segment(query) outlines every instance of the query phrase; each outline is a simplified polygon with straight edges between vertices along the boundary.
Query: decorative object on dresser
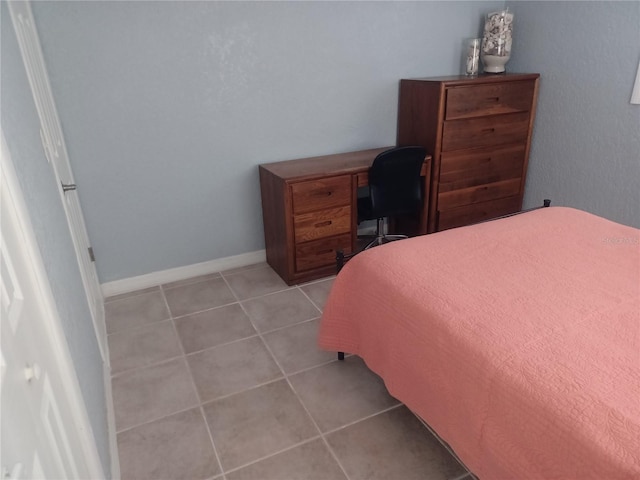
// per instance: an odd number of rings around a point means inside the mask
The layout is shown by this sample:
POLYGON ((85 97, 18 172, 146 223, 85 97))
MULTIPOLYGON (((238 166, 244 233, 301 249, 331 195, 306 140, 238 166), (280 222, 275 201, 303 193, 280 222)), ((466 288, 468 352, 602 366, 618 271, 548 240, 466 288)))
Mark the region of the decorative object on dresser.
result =
POLYGON ((481 38, 471 38, 466 41, 465 56, 465 75, 477 75, 479 71, 480 52, 482 40, 481 38))
MULTIPOLYGON (((377 155, 392 148, 388 147, 264 164, 259 166, 263 219, 267 262, 289 285, 300 283, 335 274, 335 257, 338 250, 349 253, 355 249, 357 241, 357 189, 368 185, 369 169, 377 155)), ((429 195, 431 164, 431 157, 426 155, 421 173, 425 198, 413 233, 426 233, 427 213, 426 199, 429 195)))
POLYGON ((427 232, 433 232, 470 224, 521 210, 538 90, 539 74, 518 74, 506 73, 500 76, 483 74, 476 77, 456 76, 401 80, 398 119, 398 145, 423 145, 433 156, 427 232))
POLYGON ((512 33, 514 14, 506 10, 489 13, 485 22, 484 31, 482 42, 482 59, 484 67, 484 72, 491 73, 501 73, 505 71, 505 65, 510 59, 512 43, 512 33))

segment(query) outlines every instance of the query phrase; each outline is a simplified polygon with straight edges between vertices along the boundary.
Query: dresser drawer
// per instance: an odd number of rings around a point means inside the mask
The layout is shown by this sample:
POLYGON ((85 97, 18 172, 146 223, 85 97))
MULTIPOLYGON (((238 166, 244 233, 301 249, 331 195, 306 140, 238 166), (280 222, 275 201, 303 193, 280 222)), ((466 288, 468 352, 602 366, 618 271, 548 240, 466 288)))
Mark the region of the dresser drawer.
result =
POLYGON ((452 87, 447 89, 445 119, 448 120, 517 112, 528 112, 532 106, 535 84, 532 80, 527 82, 515 82, 469 86, 452 87))
POLYGON ((444 192, 521 177, 523 173, 526 146, 522 145, 515 145, 502 148, 488 148, 469 150, 461 150, 442 153, 439 183, 439 193, 444 192))
POLYGON ((302 214, 294 216, 294 234, 296 243, 300 243, 317 239, 350 232, 351 226, 351 206, 340 207, 302 214))
POLYGON ((343 235, 320 239, 295 246, 295 267, 297 272, 303 271, 335 264, 336 260, 336 250, 342 250, 346 254, 351 253, 351 234, 345 234, 343 235))
POLYGON ((503 198, 520 194, 521 178, 516 178, 507 180, 455 190, 447 192, 439 192, 438 197, 438 210, 445 210, 474 203, 503 198))
POLYGON ((351 204, 351 175, 346 175, 309 181, 294 183, 290 186, 292 195, 293 213, 298 214, 351 204))
POLYGON ((515 143, 525 144, 528 136, 530 118, 528 113, 513 114, 493 116, 462 120, 448 121, 444 123, 442 146, 442 151, 450 151, 469 148, 515 143))
POLYGON ((438 211, 437 231, 439 231, 462 226, 480 222, 519 211, 521 207, 521 200, 519 196, 515 196, 506 198, 474 204, 447 210, 438 211))

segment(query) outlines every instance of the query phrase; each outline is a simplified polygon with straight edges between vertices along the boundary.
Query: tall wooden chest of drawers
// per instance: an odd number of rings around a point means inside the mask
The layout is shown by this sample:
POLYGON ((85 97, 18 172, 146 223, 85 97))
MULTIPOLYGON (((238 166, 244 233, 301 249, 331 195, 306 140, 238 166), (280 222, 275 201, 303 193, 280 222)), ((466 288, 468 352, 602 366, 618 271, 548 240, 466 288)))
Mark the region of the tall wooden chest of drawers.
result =
POLYGON ((459 76, 401 80, 398 117, 398 145, 422 145, 433 155, 428 219, 428 233, 470 224, 521 210, 538 90, 539 74, 482 75, 475 77, 459 76))

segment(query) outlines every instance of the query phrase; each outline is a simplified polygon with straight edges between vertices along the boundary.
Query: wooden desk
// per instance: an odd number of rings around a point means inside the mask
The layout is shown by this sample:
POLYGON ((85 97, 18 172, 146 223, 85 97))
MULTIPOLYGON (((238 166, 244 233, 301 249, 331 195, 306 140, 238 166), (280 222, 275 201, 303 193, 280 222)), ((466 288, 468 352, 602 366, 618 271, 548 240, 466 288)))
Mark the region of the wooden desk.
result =
MULTIPOLYGON (((341 249, 348 254, 356 248, 357 234, 357 188, 368 185, 368 171, 375 157, 392 146, 366 150, 264 164, 259 166, 266 253, 268 264, 290 285, 328 276, 335 273, 335 252, 341 249)), ((425 196, 425 204, 412 234, 426 234, 431 165, 431 157, 427 155, 423 169, 425 196)))

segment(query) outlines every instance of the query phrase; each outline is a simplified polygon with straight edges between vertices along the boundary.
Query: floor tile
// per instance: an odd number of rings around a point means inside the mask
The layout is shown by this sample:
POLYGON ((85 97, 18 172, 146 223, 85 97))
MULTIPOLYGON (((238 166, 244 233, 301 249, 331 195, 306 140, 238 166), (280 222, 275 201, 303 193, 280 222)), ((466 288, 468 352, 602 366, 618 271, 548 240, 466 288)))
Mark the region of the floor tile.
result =
POLYGON ((287 374, 318 365, 336 359, 336 353, 322 350, 317 346, 317 335, 320 319, 315 319, 272 332, 264 335, 264 339, 280 365, 287 374))
POLYGON ((317 282, 300 286, 301 289, 305 292, 318 308, 323 309, 325 304, 334 281, 334 278, 330 278, 330 279, 317 282))
POLYGON ((146 293, 149 293, 160 290, 160 286, 156 286, 143 289, 110 296, 105 298, 104 301, 106 303, 123 299, 135 296, 146 293))
POLYGON ((173 415, 120 433, 117 438, 122 480, 193 479, 206 479, 218 474, 220 470, 200 407, 173 415))
POLYGON ((243 300, 271 293, 289 288, 283 280, 269 267, 248 270, 233 274, 224 276, 233 291, 239 300, 243 300))
POLYGON ((105 303, 105 318, 107 333, 114 333, 129 328, 136 327, 151 323, 165 320, 170 318, 162 292, 158 289, 153 291, 133 296, 128 296, 120 299, 105 303))
POLYGON ((144 326, 115 333, 108 336, 108 342, 112 375, 126 370, 145 366, 182 355, 182 351, 179 340, 171 320, 167 320, 162 322, 150 324, 144 326))
POLYGON ((257 329, 262 332, 285 326, 294 324, 320 316, 321 312, 312 304, 300 290, 295 288, 263 296, 242 302, 243 306, 251 318, 257 329))
POLYGON ((198 404, 198 399, 184 358, 178 358, 158 365, 129 371, 113 377, 112 381, 116 426, 117 432, 194 406, 198 404))
POLYGON ((164 291, 171 314, 175 317, 186 315, 221 306, 235 302, 235 298, 222 278, 214 278, 198 282, 186 284, 171 288, 165 288, 164 291))
POLYGON ((227 270, 220 272, 223 276, 230 275, 237 273, 244 272, 250 270, 255 270, 253 269, 268 267, 268 264, 265 262, 260 262, 262 263, 253 264, 241 267, 239 267, 227 270))
POLYGON ((233 469, 311 438, 318 433, 299 401, 285 380, 281 380, 209 403, 204 406, 205 416, 209 424, 224 471, 233 469))
POLYGON ((337 361, 289 377, 293 387, 322 431, 325 432, 340 427, 400 403, 389 395, 381 379, 367 368, 363 361, 359 357, 351 356, 342 361, 337 361))
POLYGON ((247 339, 216 347, 193 354, 187 357, 201 401, 205 402, 221 396, 232 394, 278 378, 282 373, 268 352, 261 339, 257 337, 247 339))
POLYGON ((342 464, 351 480, 386 480, 392 478, 407 480, 445 480, 465 474, 465 469, 452 457, 406 407, 401 406, 327 435, 329 444, 342 464))
POLYGON ((187 284, 196 283, 212 279, 221 278, 220 273, 216 272, 215 273, 207 274, 176 281, 164 284, 162 284, 162 289, 168 289, 180 286, 189 285, 187 284))
POLYGON ((238 303, 182 317, 175 320, 177 331, 186 353, 191 353, 211 347, 255 335, 256 332, 248 317, 238 303))
POLYGON ((268 458, 226 475, 227 480, 346 480, 346 477, 322 440, 317 439, 268 458))

